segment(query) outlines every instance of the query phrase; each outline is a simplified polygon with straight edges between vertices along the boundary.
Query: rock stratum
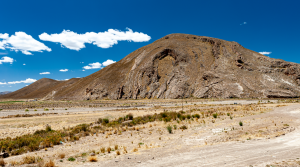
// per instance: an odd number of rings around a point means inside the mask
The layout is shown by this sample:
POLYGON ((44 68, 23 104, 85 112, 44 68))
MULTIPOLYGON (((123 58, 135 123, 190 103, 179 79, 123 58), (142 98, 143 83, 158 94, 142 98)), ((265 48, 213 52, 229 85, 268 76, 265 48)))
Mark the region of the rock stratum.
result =
POLYGON ((68 81, 58 81, 47 79, 42 79, 30 85, 19 90, 6 95, 1 96, 1 98, 38 98, 59 100, 64 99, 90 100, 99 99, 123 99, 164 98, 171 99, 184 97, 211 98, 290 98, 299 97, 300 93, 300 65, 296 63, 287 62, 283 60, 271 58, 245 48, 236 42, 232 42, 219 39, 201 36, 182 34, 171 34, 160 39, 131 53, 118 62, 110 65, 86 77, 78 79, 72 79, 68 81))

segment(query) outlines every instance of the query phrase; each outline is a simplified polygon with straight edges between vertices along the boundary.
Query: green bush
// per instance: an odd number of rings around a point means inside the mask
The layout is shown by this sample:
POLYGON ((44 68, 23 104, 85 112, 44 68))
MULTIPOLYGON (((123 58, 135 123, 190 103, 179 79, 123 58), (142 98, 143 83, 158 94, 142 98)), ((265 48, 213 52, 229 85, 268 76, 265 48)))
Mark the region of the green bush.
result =
POLYGON ((216 113, 214 113, 213 116, 215 118, 217 118, 218 114, 216 113))
POLYGON ((49 111, 49 109, 47 108, 45 108, 44 111, 49 111))
POLYGON ((187 119, 191 119, 191 115, 187 115, 187 119))
POLYGON ((30 109, 25 109, 25 112, 28 112, 29 110, 30 109))
POLYGON ((239 123, 240 126, 243 126, 243 122, 241 120, 239 123))
POLYGON ((68 161, 75 161, 76 159, 72 157, 70 157, 69 156, 68 161))
POLYGON ((110 123, 109 122, 109 119, 105 118, 104 120, 103 118, 103 122, 106 124, 110 123))
POLYGON ((129 120, 133 120, 133 114, 131 113, 130 112, 127 116, 129 120))
POLYGON ((199 119, 200 117, 200 115, 199 114, 195 114, 194 116, 199 119))
POLYGON ((168 125, 167 128, 168 131, 171 135, 172 131, 172 126, 168 125))

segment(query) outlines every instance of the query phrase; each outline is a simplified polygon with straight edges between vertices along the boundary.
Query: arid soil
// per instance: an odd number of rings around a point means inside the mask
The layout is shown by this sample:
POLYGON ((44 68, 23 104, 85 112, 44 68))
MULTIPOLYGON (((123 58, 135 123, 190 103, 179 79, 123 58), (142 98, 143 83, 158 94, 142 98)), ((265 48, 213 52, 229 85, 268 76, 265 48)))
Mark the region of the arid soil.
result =
MULTIPOLYGON (((75 142, 63 141, 63 144, 51 148, 3 159, 9 164, 19 164, 19 166, 27 166, 27 164, 22 164, 23 158, 27 156, 41 157, 45 163, 52 159, 57 166, 168 166, 264 166, 272 164, 283 165, 290 159, 294 159, 293 164, 297 165, 297 158, 300 158, 300 137, 298 128, 300 124, 300 104, 296 103, 263 103, 257 101, 235 100, 233 101, 215 101, 205 102, 197 101, 186 103, 183 108, 186 113, 202 115, 201 111, 217 111, 219 116, 204 116, 199 119, 174 120, 170 122, 156 121, 123 129, 121 133, 113 133, 118 128, 109 128, 103 133, 98 133, 81 138, 75 142), (102 153, 100 149, 109 147, 113 150, 109 152, 102 153), (168 125, 172 125, 172 134, 166 129, 168 125), (179 128, 184 125, 188 127, 185 131, 179 128), (98 162, 90 162, 90 158, 95 158, 98 162), (68 161, 69 157, 74 157, 74 161, 68 161), (116 155, 118 150, 121 155, 116 155), (65 157, 61 158, 62 153, 65 157)), ((93 123, 99 118, 107 118, 112 119, 132 113, 134 117, 144 115, 158 113, 165 111, 180 111, 182 107, 179 101, 162 106, 145 105, 143 109, 134 107, 118 109, 113 108, 99 109, 81 108, 55 109, 59 114, 42 116, 0 119, 0 138, 14 137, 33 132, 39 129, 44 129, 46 124, 50 125, 54 129, 63 129, 63 127, 71 127, 83 123, 93 123)), ((26 112, 19 110, 12 113, 26 112)), ((37 166, 42 164, 33 164, 37 166)))

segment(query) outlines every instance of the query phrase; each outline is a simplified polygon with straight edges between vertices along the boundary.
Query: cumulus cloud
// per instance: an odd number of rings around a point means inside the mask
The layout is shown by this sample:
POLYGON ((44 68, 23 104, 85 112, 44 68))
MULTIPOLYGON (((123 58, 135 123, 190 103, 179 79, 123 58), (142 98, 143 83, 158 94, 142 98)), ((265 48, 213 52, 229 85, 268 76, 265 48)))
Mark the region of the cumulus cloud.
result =
POLYGON ((5 82, 0 82, 0 85, 4 85, 8 83, 5 82))
POLYGON ((273 52, 269 52, 263 51, 264 52, 259 52, 260 54, 267 55, 271 54, 273 52))
POLYGON ((45 51, 45 50, 50 52, 52 50, 42 43, 36 40, 30 35, 28 35, 24 32, 15 32, 15 35, 11 35, 9 38, 9 34, 5 33, 6 34, 0 34, 0 49, 10 49, 16 51, 20 51, 24 54, 28 55, 32 55, 31 51, 32 52, 40 52, 45 51))
POLYGON ((9 84, 13 84, 26 83, 32 83, 38 80, 35 79, 27 78, 26 80, 16 81, 6 83, 9 84))
POLYGON ((116 62, 117 61, 114 61, 109 59, 102 63, 103 66, 107 66, 116 62))
POLYGON ((80 49, 85 48, 85 43, 90 43, 102 48, 108 48, 118 43, 118 41, 124 41, 143 42, 148 41, 152 38, 151 37, 141 32, 134 32, 130 29, 128 27, 126 32, 113 29, 108 29, 108 31, 95 33, 96 32, 87 32, 84 34, 79 34, 75 32, 68 30, 64 30, 59 34, 50 34, 44 33, 40 35, 39 36, 40 39, 46 41, 56 42, 61 43, 62 47, 65 47, 70 49, 79 51, 80 49))
POLYGON ((0 59, 0 64, 4 63, 8 63, 12 64, 14 60, 15 59, 5 56, 0 59))
POLYGON ((62 69, 58 71, 62 72, 67 72, 69 70, 67 69, 62 69))
POLYGON ((102 64, 98 62, 94 63, 91 63, 87 66, 82 67, 87 70, 90 69, 98 69, 102 68, 102 64))
POLYGON ((117 61, 114 61, 109 59, 107 60, 102 63, 97 62, 93 63, 91 63, 88 65, 83 67, 84 70, 81 71, 83 71, 91 69, 101 69, 106 66, 107 66, 116 62, 117 61))
POLYGON ((41 72, 43 73, 38 73, 41 75, 50 74, 50 72, 41 72))

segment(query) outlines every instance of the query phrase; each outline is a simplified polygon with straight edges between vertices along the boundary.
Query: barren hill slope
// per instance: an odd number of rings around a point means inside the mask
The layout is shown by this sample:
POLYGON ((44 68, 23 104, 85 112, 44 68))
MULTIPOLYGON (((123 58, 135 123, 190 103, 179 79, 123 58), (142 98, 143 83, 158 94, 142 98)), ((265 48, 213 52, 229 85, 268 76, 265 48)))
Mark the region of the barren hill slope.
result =
POLYGON ((300 65, 298 64, 270 58, 253 51, 246 49, 236 42, 231 42, 214 38, 183 34, 170 34, 156 41, 133 52, 118 62, 108 66, 101 70, 77 81, 67 87, 56 91, 51 97, 55 99, 92 99, 107 98, 111 99, 164 98, 197 97, 202 98, 206 97, 229 98, 238 97, 236 98, 279 97, 298 97, 300 92, 300 65))
POLYGON ((27 99, 38 98, 42 98, 49 94, 50 92, 50 95, 53 91, 57 91, 67 87, 71 84, 72 84, 78 80, 80 79, 78 78, 74 78, 67 81, 59 81, 51 79, 45 78, 43 78, 21 89, 11 93, 1 96, 1 98, 12 99, 27 99))

